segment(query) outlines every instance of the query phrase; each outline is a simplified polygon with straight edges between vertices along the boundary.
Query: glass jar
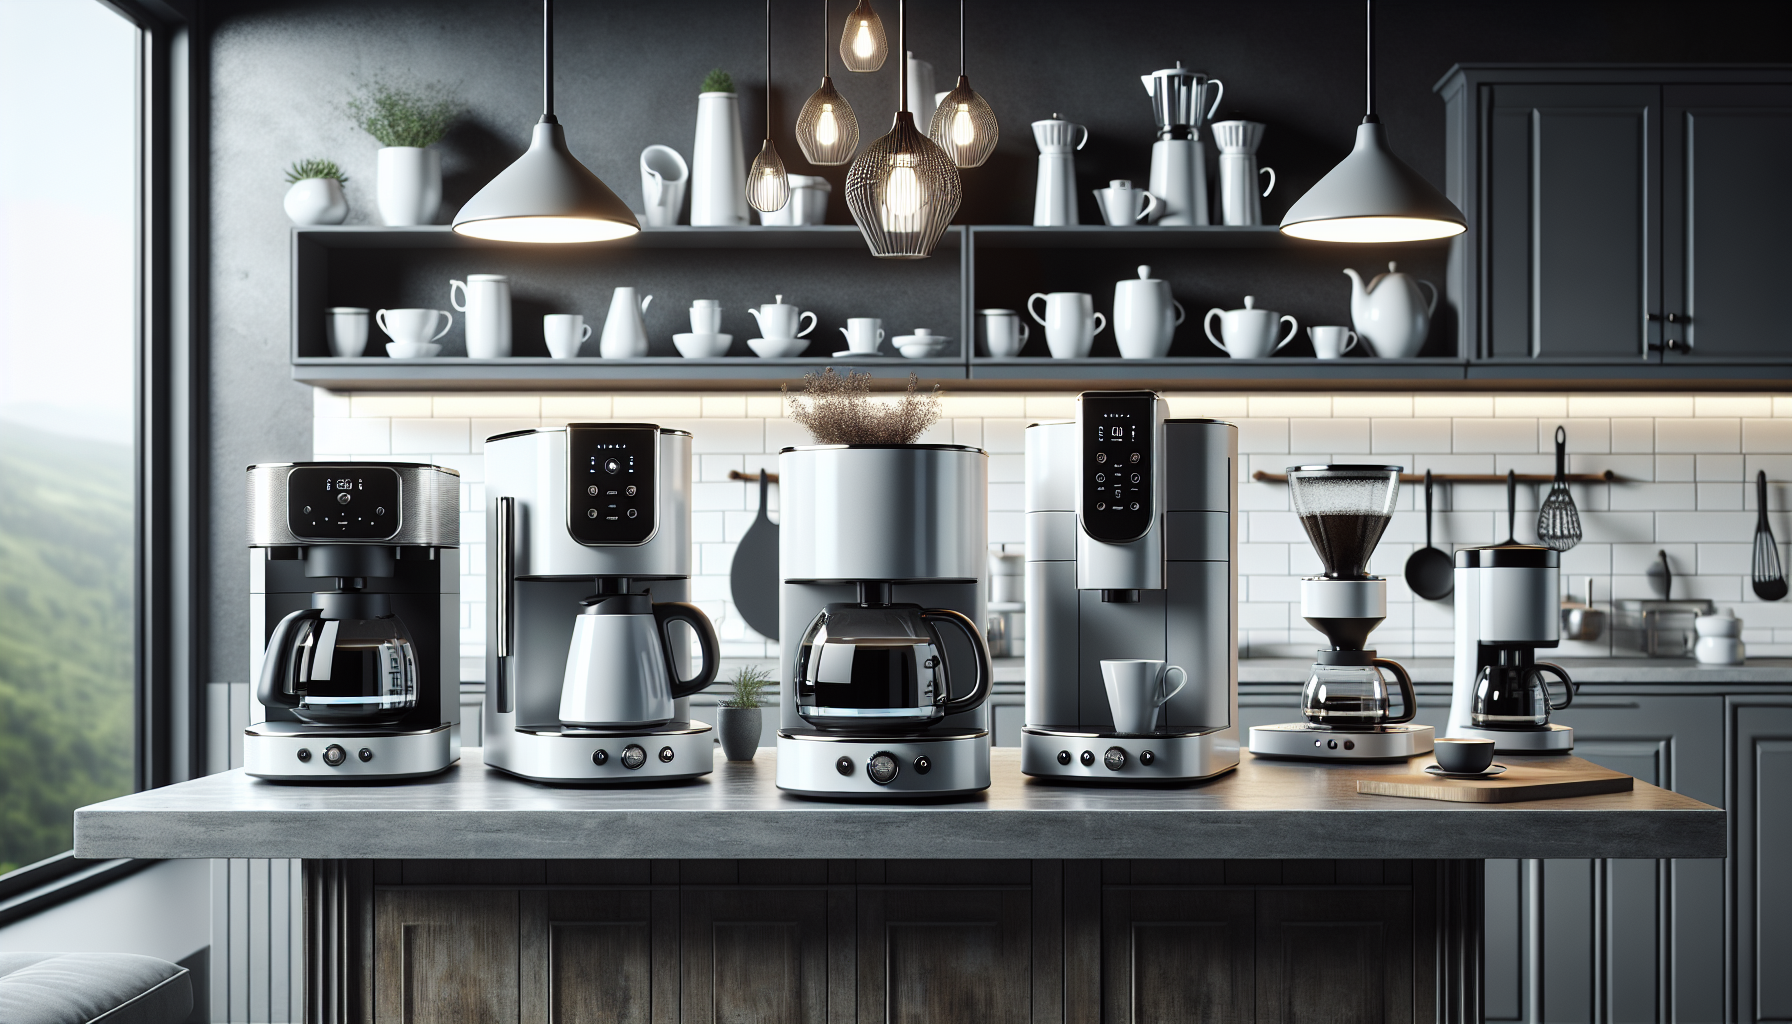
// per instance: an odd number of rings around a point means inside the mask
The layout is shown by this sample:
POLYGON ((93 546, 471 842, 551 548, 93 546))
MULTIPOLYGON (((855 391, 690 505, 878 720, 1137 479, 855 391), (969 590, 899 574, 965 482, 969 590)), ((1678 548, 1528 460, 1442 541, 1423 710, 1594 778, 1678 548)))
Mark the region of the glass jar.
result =
POLYGON ((1365 730, 1411 721, 1416 713, 1416 697, 1409 674, 1395 661, 1373 657, 1372 651, 1323 651, 1302 691, 1302 713, 1310 724, 1329 728, 1365 730), (1386 679, 1381 672, 1382 667, 1393 673, 1401 693, 1403 709, 1400 715, 1394 716, 1386 679))

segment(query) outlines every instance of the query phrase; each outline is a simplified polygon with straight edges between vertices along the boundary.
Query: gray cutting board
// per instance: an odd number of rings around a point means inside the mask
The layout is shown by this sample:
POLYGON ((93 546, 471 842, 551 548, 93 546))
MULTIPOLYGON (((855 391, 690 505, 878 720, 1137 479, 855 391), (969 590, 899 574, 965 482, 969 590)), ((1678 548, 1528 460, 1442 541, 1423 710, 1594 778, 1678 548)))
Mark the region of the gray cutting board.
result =
POLYGON ((757 632, 771 640, 779 640, 779 527, 768 518, 768 497, 770 481, 766 470, 762 467, 759 474, 759 504, 756 518, 738 544, 731 568, 731 594, 737 613, 757 632))

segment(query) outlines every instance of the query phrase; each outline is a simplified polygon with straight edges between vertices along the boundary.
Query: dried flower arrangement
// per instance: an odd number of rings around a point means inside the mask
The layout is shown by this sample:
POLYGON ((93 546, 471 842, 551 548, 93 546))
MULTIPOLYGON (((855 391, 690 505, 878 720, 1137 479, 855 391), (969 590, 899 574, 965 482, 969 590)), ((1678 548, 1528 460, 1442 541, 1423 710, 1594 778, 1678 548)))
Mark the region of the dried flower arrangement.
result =
POLYGON ((802 395, 790 395, 787 384, 784 389, 793 417, 809 431, 816 444, 913 444, 942 415, 939 386, 922 392, 917 376, 911 372, 907 389, 893 403, 874 399, 871 389, 872 374, 849 371, 843 377, 830 366, 819 374, 805 374, 802 395))

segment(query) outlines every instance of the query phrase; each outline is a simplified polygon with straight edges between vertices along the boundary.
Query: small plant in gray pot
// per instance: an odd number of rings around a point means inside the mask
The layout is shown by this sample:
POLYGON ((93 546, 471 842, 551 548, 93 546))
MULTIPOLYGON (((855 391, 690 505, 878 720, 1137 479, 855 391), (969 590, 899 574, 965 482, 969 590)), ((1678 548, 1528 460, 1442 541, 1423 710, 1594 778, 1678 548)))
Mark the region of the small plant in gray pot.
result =
POLYGON ((752 761, 758 748, 762 726, 763 691, 773 678, 758 666, 745 666, 738 670, 731 681, 732 694, 717 704, 719 740, 729 761, 752 761))

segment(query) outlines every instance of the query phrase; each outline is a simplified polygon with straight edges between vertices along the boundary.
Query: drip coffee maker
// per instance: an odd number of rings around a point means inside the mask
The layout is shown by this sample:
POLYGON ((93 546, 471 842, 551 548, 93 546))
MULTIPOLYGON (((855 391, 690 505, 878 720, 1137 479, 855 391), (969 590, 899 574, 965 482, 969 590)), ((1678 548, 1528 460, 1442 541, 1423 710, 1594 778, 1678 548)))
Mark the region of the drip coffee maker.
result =
POLYGON ((1398 489, 1401 467, 1360 465, 1290 466, 1287 479, 1294 508, 1324 567, 1323 575, 1301 580, 1301 615, 1332 643, 1320 652, 1302 692, 1302 722, 1252 727, 1249 748, 1258 756, 1347 761, 1395 761, 1431 752, 1435 733, 1431 726, 1411 724, 1418 708, 1412 681, 1404 667, 1366 647, 1370 633, 1386 618, 1386 580, 1367 573, 1369 561, 1391 518, 1398 489), (1398 713, 1383 670, 1393 675, 1399 695, 1398 713))
POLYGON ((1455 662, 1447 737, 1492 739, 1499 753, 1565 753, 1573 749, 1573 729, 1549 720, 1550 712, 1567 708, 1573 697, 1573 682, 1560 666, 1536 660, 1535 650, 1559 645, 1559 552, 1546 547, 1509 542, 1503 544, 1457 551, 1455 565, 1455 662), (1556 677, 1561 687, 1559 704, 1547 680, 1548 674, 1556 677))
POLYGON ((1155 222, 1166 226, 1210 224, 1206 166, 1206 149, 1199 130, 1217 108, 1225 90, 1222 81, 1182 67, 1180 60, 1174 69, 1164 69, 1140 77, 1151 98, 1158 135, 1152 150, 1149 191, 1159 199, 1162 215, 1155 222), (1211 88, 1212 101, 1207 100, 1211 88))

